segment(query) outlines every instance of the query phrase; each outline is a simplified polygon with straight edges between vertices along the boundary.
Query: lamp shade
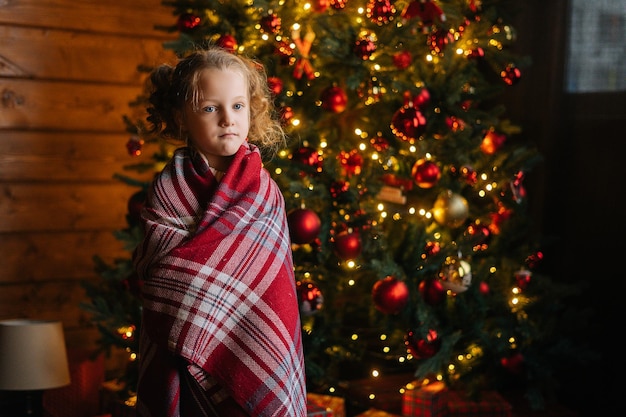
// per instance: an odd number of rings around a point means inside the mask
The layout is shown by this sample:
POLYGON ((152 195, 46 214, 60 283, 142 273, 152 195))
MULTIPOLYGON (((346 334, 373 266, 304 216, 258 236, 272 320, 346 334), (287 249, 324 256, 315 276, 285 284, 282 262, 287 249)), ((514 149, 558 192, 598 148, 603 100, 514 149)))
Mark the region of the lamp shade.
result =
POLYGON ((42 390, 64 386, 70 384, 70 376, 62 323, 58 321, 53 321, 18 319, 0 321, 0 390, 18 390, 23 391, 42 390))

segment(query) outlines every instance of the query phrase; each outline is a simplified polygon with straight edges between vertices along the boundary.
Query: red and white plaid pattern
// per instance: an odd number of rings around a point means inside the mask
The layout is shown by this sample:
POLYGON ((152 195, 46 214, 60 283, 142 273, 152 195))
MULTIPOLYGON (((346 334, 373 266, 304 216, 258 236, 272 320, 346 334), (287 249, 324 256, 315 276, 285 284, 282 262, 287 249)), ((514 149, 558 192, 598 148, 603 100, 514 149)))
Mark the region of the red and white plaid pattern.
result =
POLYGON ((211 393, 212 401, 223 416, 306 416, 306 395, 300 323, 289 237, 282 194, 261 163, 259 151, 254 145, 244 144, 221 180, 217 181, 200 155, 187 148, 178 149, 170 162, 156 179, 144 211, 145 240, 135 251, 135 265, 143 286, 143 314, 137 411, 140 416, 147 416, 211 415, 209 411, 183 412, 189 405, 184 404, 186 390, 181 391, 180 358, 199 386, 211 393))

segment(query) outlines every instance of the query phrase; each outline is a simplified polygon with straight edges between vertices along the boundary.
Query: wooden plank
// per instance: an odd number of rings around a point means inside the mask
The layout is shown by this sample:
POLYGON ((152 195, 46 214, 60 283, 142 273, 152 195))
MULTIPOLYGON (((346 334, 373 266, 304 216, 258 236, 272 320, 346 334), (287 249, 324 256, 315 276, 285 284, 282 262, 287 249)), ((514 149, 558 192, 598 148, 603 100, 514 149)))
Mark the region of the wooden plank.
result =
POLYGON ((98 84, 81 84, 65 82, 55 82, 15 79, 0 79, 0 128, 25 129, 43 129, 69 131, 86 131, 119 132, 125 131, 123 116, 131 111, 129 103, 137 98, 141 91, 141 87, 135 86, 106 85, 98 84))
POLYGON ((117 134, 95 133, 20 131, 6 130, 0 136, 0 181, 17 181, 21 182, 36 181, 68 181, 73 182, 114 181, 114 174, 122 174, 141 180, 149 180, 153 174, 152 172, 141 173, 124 168, 129 165, 152 162, 150 158, 154 151, 154 147, 146 146, 141 156, 131 157, 126 147, 131 135, 124 133, 117 134))
POLYGON ((163 62, 171 62, 174 58, 173 52, 164 49, 162 40, 103 34, 93 34, 78 32, 0 25, 0 76, 7 76, 55 80, 67 80, 141 85, 146 74, 138 70, 140 65, 154 66, 163 62))
POLYGON ((78 306, 85 301, 85 294, 82 285, 76 281, 56 281, 58 282, 40 283, 35 284, 29 283, 23 283, 19 285, 3 285, 0 294, 0 318, 22 318, 52 320, 61 320, 67 327, 83 327, 90 322, 90 315, 78 306))
POLYGON ((80 280, 97 277, 93 258, 95 254, 111 265, 115 258, 126 259, 130 257, 130 252, 124 248, 124 243, 115 237, 112 230, 99 231, 46 233, 11 233, 3 234, 0 240, 0 253, 2 253, 2 268, 0 272, 0 285, 53 280, 80 280))
POLYGON ((155 30, 155 26, 170 26, 176 23, 176 18, 172 13, 172 9, 162 4, 160 0, 135 0, 131 1, 117 0, 108 1, 90 0, 50 0, 43 2, 39 0, 12 0, 0 2, 0 23, 48 28, 56 28, 69 29, 90 32, 99 32, 123 34, 129 34, 135 36, 149 36, 162 37, 165 32, 159 30, 155 30))
POLYGON ((114 230, 126 227, 126 217, 129 197, 138 190, 123 183, 99 184, 88 184, 6 183, 0 185, 0 232, 76 231, 103 230, 114 230))

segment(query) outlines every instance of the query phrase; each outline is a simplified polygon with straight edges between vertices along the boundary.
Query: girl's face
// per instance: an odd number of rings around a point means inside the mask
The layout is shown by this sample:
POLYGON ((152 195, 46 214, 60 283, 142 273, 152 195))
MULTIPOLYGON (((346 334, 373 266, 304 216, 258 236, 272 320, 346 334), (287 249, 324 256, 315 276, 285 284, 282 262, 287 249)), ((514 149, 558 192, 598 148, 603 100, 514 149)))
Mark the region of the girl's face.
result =
POLYGON ((202 72, 199 85, 202 92, 202 98, 198 104, 198 108, 195 112, 191 104, 186 105, 183 121, 192 145, 206 157, 210 166, 220 171, 225 171, 234 155, 247 138, 250 124, 250 115, 248 91, 246 80, 243 74, 238 71, 230 70, 209 69, 202 72))

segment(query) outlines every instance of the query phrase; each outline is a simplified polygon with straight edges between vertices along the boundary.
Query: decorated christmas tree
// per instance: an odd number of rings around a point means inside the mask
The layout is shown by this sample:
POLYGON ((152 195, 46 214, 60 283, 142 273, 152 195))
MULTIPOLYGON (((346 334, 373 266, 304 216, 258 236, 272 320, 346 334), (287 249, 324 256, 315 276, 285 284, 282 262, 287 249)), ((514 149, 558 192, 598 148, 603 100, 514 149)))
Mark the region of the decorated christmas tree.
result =
MULTIPOLYGON (((180 56, 205 44, 219 44, 233 53, 255 57, 266 69, 276 105, 290 139, 289 146, 265 165, 283 190, 287 206, 303 328, 308 390, 333 393, 341 381, 411 372, 416 379, 431 378, 472 391, 523 387, 534 407, 539 407, 551 383, 551 369, 567 358, 572 348, 558 335, 556 318, 570 289, 555 284, 541 272, 542 249, 528 214, 529 197, 523 180, 541 158, 520 128, 510 121, 497 99, 504 89, 519 86, 527 60, 514 54, 515 30, 509 23, 512 2, 500 0, 279 0, 184 0, 163 2, 173 11, 172 25, 161 29, 178 35, 164 46, 180 56)), ((102 334, 102 347, 119 347, 129 351, 131 365, 135 356, 140 312, 139 285, 134 278, 129 255, 142 236, 138 218, 149 176, 132 174, 157 172, 174 151, 162 138, 146 135, 142 117, 127 116, 129 155, 145 157, 118 178, 139 188, 129 199, 128 228, 117 233, 130 253, 110 266, 95 257, 103 281, 88 285, 89 308, 102 334)), ((134 368, 130 366, 124 376, 130 393, 134 386, 134 368)), ((133 108, 143 109, 145 97, 139 97, 133 108)))

